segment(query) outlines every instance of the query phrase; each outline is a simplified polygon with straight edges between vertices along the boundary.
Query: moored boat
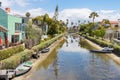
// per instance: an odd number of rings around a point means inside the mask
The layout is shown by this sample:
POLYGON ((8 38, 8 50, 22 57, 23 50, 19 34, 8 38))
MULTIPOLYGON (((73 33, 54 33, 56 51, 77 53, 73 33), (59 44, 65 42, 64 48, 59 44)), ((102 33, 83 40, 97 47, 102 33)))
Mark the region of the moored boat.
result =
POLYGON ((101 50, 90 50, 91 52, 104 53, 112 53, 113 50, 115 50, 111 47, 103 47, 103 49, 101 50))
POLYGON ((18 66, 15 71, 16 72, 16 76, 17 76, 27 73, 32 67, 32 62, 28 61, 29 62, 25 62, 18 66))
POLYGON ((41 53, 45 53, 49 52, 50 48, 46 48, 42 50, 41 49, 41 53))
POLYGON ((112 51, 108 50, 109 51, 105 50, 89 50, 92 52, 103 53, 112 53, 112 51))

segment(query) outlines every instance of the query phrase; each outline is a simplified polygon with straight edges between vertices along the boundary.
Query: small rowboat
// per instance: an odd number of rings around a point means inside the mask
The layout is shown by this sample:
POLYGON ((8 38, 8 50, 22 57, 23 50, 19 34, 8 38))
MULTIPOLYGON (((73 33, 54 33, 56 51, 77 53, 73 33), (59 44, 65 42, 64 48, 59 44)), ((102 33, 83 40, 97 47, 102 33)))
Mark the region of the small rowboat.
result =
POLYGON ((45 53, 49 52, 50 48, 46 48, 42 50, 41 49, 41 53, 45 53))
POLYGON ((28 72, 32 67, 32 62, 28 61, 29 62, 25 62, 18 66, 15 71, 16 72, 16 76, 19 76, 28 72))

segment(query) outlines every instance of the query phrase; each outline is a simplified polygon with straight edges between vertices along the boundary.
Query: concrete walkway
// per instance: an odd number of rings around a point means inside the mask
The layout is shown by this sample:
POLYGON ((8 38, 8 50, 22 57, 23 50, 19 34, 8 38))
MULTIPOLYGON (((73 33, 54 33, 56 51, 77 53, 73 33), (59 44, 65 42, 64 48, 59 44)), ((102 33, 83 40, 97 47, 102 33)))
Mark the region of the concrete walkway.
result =
POLYGON ((44 54, 40 54, 40 58, 38 59, 31 59, 30 61, 34 62, 33 63, 32 69, 27 73, 21 76, 17 77, 16 77, 13 79, 11 80, 29 80, 29 79, 33 72, 35 72, 39 64, 43 62, 41 61, 44 61, 50 54, 59 44, 61 42, 65 39, 63 38, 60 39, 55 42, 49 47, 50 49, 50 51, 49 52, 44 54))

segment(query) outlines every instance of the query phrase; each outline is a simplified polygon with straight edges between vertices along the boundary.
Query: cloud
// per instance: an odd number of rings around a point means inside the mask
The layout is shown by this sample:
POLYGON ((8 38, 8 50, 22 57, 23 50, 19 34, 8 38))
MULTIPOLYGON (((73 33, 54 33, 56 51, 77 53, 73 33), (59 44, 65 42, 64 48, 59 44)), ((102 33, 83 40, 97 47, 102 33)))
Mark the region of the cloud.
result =
POLYGON ((0 0, 1 3, 2 1, 2 6, 5 7, 11 6, 11 5, 13 2, 13 0, 0 0))
POLYGON ((15 0, 15 4, 16 2, 19 6, 24 7, 30 4, 29 3, 29 2, 25 0, 15 0))
POLYGON ((30 12, 32 17, 34 17, 46 14, 46 13, 50 13, 45 10, 41 8, 37 8, 35 9, 27 10, 27 12, 30 12))
POLYGON ((98 11, 98 12, 106 14, 114 13, 116 10, 102 10, 98 11))
POLYGON ((24 12, 16 10, 11 10, 11 14, 15 14, 23 16, 25 16, 26 12, 29 12, 31 15, 31 17, 34 17, 43 15, 47 13, 47 15, 48 13, 50 17, 53 17, 53 13, 51 12, 49 12, 45 10, 42 8, 37 8, 33 9, 27 10, 24 12))
POLYGON ((29 5, 29 4, 28 0, 0 0, 1 3, 2 1, 2 6, 5 7, 9 7, 17 5, 21 7, 25 7, 25 6, 29 5))
MULTIPOLYGON (((93 13, 93 10, 86 8, 83 8, 79 9, 65 9, 59 12, 59 18, 58 16, 59 20, 67 21, 65 20, 68 19, 70 20, 68 21, 72 21, 77 22, 79 20, 91 20, 93 19, 89 19, 89 16, 92 11, 93 13)), ((94 11, 98 13, 99 17, 96 18, 95 21, 101 21, 102 19, 117 20, 120 16, 120 11, 116 10, 96 10, 98 11, 94 11)), ((50 17, 53 17, 54 13, 55 12, 49 12, 42 8, 33 8, 35 9, 26 10, 24 14, 24 16, 26 12, 30 12, 32 17, 37 17, 35 16, 44 15, 46 13, 50 15, 50 17)), ((23 12, 18 11, 14 11, 14 13, 17 12, 15 13, 19 13, 23 15, 23 12)))
POLYGON ((120 11, 118 10, 100 10, 96 12, 99 14, 99 18, 98 16, 97 21, 99 21, 103 19, 115 20, 119 20, 118 19, 120 16, 120 11))
POLYGON ((74 20, 77 19, 87 19, 89 15, 89 14, 93 11, 87 8, 82 8, 80 9, 66 9, 62 10, 59 14, 59 19, 65 20, 68 19, 74 20))

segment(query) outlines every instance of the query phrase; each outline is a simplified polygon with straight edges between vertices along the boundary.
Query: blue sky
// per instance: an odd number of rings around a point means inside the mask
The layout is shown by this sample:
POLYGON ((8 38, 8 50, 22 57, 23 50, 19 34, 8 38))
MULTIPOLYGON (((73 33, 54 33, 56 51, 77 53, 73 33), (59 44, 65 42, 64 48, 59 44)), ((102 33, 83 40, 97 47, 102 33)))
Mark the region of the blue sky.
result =
POLYGON ((94 11, 98 13, 99 14, 99 18, 96 18, 96 21, 99 21, 105 18, 105 19, 116 20, 119 18, 120 18, 120 0, 0 0, 2 3, 2 7, 9 7, 11 8, 11 12, 18 14, 23 15, 27 12, 30 12, 32 17, 39 16, 37 15, 42 15, 46 13, 48 13, 50 16, 51 17, 53 16, 56 5, 58 4, 59 8, 59 19, 66 20, 67 18, 71 20, 72 22, 72 20, 77 21, 78 19, 85 20, 91 20, 88 17, 90 13, 94 11))
MULTIPOLYGON (((25 3, 24 4, 24 6, 17 5, 13 4, 15 5, 12 5, 12 9, 20 9, 25 11, 26 10, 33 8, 42 8, 48 11, 54 11, 55 7, 58 3, 59 7, 60 11, 61 10, 69 8, 88 8, 94 10, 102 10, 100 9, 104 10, 102 9, 108 10, 113 9, 117 10, 115 9, 119 9, 120 5, 120 0, 6 0, 6 2, 13 1, 24 2, 22 3, 21 4, 25 3)), ((5 0, 0 0, 0 1, 4 1, 5 0)))

